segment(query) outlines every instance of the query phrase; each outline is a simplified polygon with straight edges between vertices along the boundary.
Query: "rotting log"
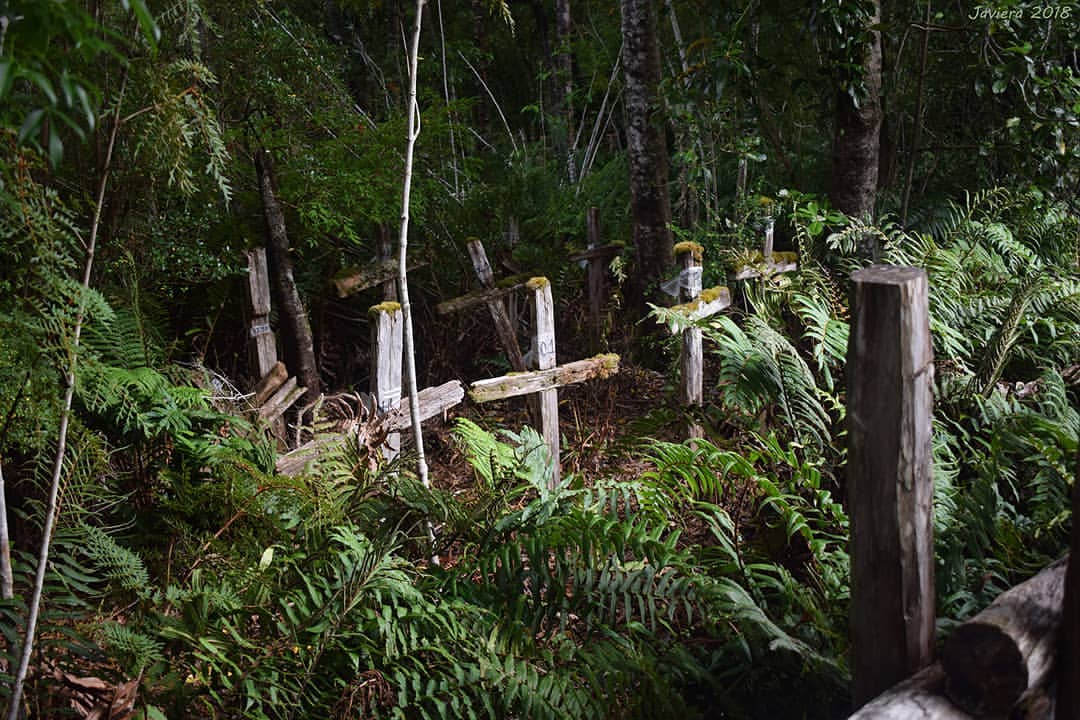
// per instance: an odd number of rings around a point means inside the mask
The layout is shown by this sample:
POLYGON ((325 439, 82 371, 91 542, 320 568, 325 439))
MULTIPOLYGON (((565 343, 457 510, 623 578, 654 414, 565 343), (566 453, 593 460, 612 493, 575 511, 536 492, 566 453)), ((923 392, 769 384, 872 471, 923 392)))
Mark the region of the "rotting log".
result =
POLYGON ((1028 580, 1002 593, 987 608, 955 629, 945 642, 942 654, 942 664, 947 675, 946 692, 955 704, 974 715, 993 717, 1009 717, 1014 707, 1026 692, 1047 685, 1052 677, 1065 590, 1067 558, 1061 558, 1028 580))
POLYGON ((865 705, 854 714, 848 720, 973 720, 972 716, 955 706, 944 696, 945 674, 940 663, 935 663, 883 693, 865 705))
POLYGON ((253 404, 257 407, 261 407, 278 389, 288 378, 286 367, 281 361, 277 361, 255 386, 253 390, 254 395, 253 400, 253 404))
POLYGON ((933 355, 929 328, 927 275, 924 270, 912 267, 875 266, 852 273, 852 323, 847 356, 849 451, 847 473, 851 503, 851 617, 853 698, 857 707, 932 662, 935 630, 933 529, 932 426, 933 355))
POLYGON ((525 395, 576 383, 595 378, 608 378, 618 372, 620 357, 616 354, 602 354, 590 358, 572 362, 546 370, 539 370, 510 374, 494 378, 476 381, 471 384, 468 393, 473 402, 485 402, 525 395))
POLYGON ((436 310, 439 315, 445 315, 465 310, 478 305, 496 302, 518 290, 525 287, 531 276, 520 275, 499 282, 495 287, 472 292, 440 303, 436 306, 436 310))

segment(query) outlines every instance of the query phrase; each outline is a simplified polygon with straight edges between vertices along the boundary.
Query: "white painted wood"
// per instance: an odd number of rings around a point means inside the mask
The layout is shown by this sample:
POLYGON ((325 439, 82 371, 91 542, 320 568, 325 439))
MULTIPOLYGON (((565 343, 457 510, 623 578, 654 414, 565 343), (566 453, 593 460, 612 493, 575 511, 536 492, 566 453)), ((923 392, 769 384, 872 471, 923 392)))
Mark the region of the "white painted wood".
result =
MULTIPOLYGON (((371 308, 369 312, 372 352, 370 378, 370 390, 380 414, 385 414, 400 405, 402 392, 403 318, 401 307, 397 302, 385 302, 371 308)), ((400 433, 392 432, 387 435, 383 456, 389 460, 398 456, 401 446, 400 433)))
MULTIPOLYGON (((554 307, 550 284, 546 278, 535 278, 528 283, 532 294, 533 324, 533 345, 535 368, 539 370, 549 370, 556 367, 554 307)), ((553 488, 557 485, 561 475, 560 450, 560 435, 558 417, 558 394, 555 388, 540 390, 539 395, 542 434, 550 450, 553 463, 553 476, 550 481, 553 488)))

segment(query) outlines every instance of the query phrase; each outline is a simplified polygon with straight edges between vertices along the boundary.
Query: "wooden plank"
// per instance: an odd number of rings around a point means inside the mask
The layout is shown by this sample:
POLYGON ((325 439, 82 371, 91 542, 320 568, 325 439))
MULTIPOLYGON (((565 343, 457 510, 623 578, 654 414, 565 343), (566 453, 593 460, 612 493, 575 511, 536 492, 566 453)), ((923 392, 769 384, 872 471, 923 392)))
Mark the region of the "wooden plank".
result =
POLYGON ((259 410, 259 418, 272 423, 280 417, 297 401, 306 393, 306 388, 298 386, 296 378, 291 376, 259 410))
POLYGON ((262 406, 266 401, 288 378, 287 371, 284 363, 278 361, 272 367, 270 371, 266 373, 253 389, 254 394, 253 403, 256 407, 262 406))
POLYGON ((775 222, 774 218, 768 218, 766 222, 763 245, 763 250, 762 255, 767 264, 773 262, 774 238, 774 234, 775 222))
MULTIPOLYGON (((529 289, 532 294, 533 326, 533 344, 535 369, 542 371, 556 368, 556 354, 554 308, 550 284, 547 278, 539 277, 529 281, 529 289)), ((561 439, 558 417, 558 391, 553 387, 539 391, 541 432, 548 446, 553 464, 553 474, 549 481, 549 485, 552 489, 557 485, 561 475, 560 451, 561 439)))
POLYGON ((1067 558, 1062 558, 1028 580, 1000 594, 988 607, 955 629, 944 643, 941 661, 947 677, 946 692, 952 702, 969 713, 982 717, 1006 717, 1024 694, 1051 682, 1065 591, 1067 558))
MULTIPOLYGON (((418 394, 418 399, 420 406, 420 417, 421 423, 445 412, 462 402, 465 394, 464 387, 460 381, 453 380, 443 384, 423 389, 418 394)), ((410 407, 409 397, 404 397, 398 406, 386 415, 383 421, 384 427, 389 431, 403 431, 411 428, 410 407)))
POLYGON ((248 303, 251 314, 248 327, 251 355, 255 371, 258 377, 263 378, 269 373, 278 360, 275 337, 270 326, 271 302, 268 267, 265 247, 258 247, 247 252, 249 270, 247 279, 248 293, 248 303))
POLYGON ((535 393, 548 389, 577 383, 594 378, 607 378, 619 372, 620 357, 616 354, 602 354, 590 358, 568 363, 546 370, 537 370, 480 380, 471 383, 468 393, 473 402, 486 402, 535 393))
POLYGON ((688 319, 695 321, 707 318, 731 306, 731 297, 729 289, 724 286, 716 286, 702 291, 698 298, 691 302, 675 306, 670 309, 686 315, 688 319))
POLYGON ((1072 513, 1071 548, 1063 605, 1063 622, 1059 638, 1056 707, 1058 715, 1056 720, 1080 720, 1080 450, 1078 450, 1074 486, 1072 492, 1072 513))
MULTIPOLYGON (((372 351, 370 375, 370 392, 374 398, 379 413, 386 413, 399 405, 401 398, 403 343, 403 316, 400 304, 396 302, 386 301, 369 309, 372 351)), ((400 433, 390 432, 387 436, 383 454, 388 460, 398 456, 400 449, 400 433)))
POLYGON ((972 716, 954 706, 944 695, 945 674, 940 664, 935 663, 877 697, 850 716, 848 720, 973 720, 972 716))
POLYGON ((260 247, 247 251, 248 263, 248 295, 252 316, 268 316, 271 311, 271 305, 269 283, 269 273, 265 247, 260 247))
POLYGON ((523 275, 505 279, 497 283, 496 287, 472 292, 440 303, 436 306, 436 310, 439 315, 445 315, 464 310, 480 305, 498 301, 516 291, 525 287, 530 277, 523 275))
POLYGON ((848 351, 848 458, 847 479, 851 503, 852 602, 851 609, 853 696, 857 707, 933 661, 934 635, 934 604, 931 442, 933 355, 929 329, 926 272, 914 267, 875 266, 852 273, 853 318, 848 351))
MULTIPOLYGON (((362 291, 390 281, 397 277, 398 267, 396 258, 382 261, 377 261, 367 268, 349 270, 332 281, 339 298, 345 298, 362 291)), ((425 261, 414 260, 410 259, 407 263, 407 271, 411 271, 429 264, 425 261)))

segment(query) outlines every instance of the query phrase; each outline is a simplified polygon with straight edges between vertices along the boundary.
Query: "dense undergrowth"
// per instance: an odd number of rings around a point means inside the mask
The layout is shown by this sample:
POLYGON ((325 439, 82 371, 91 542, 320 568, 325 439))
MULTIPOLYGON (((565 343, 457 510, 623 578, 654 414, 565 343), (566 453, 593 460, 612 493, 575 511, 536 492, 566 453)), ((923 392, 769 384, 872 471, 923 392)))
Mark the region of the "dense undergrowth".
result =
MULTIPOLYGON (((47 579, 46 610, 26 705, 37 718, 59 713, 65 699, 51 690, 55 671, 137 683, 139 717, 529 717, 839 717, 847 710, 848 521, 844 506, 844 357, 847 346, 846 276, 863 263, 858 245, 873 235, 883 260, 928 268, 936 359, 935 461, 938 607, 943 624, 974 612, 1003 587, 1061 553, 1070 519, 1066 510, 1080 425, 1076 363, 1080 355, 1080 289, 1077 218, 1031 194, 992 190, 924 217, 917 232, 859 225, 833 213, 823 224, 811 199, 794 195, 769 206, 799 248, 801 267, 795 274, 741 284, 739 310, 702 324, 716 370, 709 404, 702 413, 710 439, 679 444, 642 437, 626 451, 653 468, 636 478, 568 478, 548 490, 549 458, 539 437, 458 420, 454 435, 475 476, 466 494, 422 487, 405 463, 385 466, 360 447, 341 447, 300 478, 274 475, 275 449, 260 430, 238 415, 219 376, 175 361, 133 276, 109 298, 70 282, 79 252, 78 232, 54 196, 30 182, 34 191, 0 213, 0 266, 28 268, 23 276, 0 275, 0 398, 3 462, 22 538, 38 532, 42 490, 53 455, 61 369, 72 351, 73 307, 88 308, 59 523, 47 579)), ((14 555, 15 595, 0 603, 7 669, 19 644, 35 560, 21 549, 14 555)), ((656 319, 677 324, 681 317, 657 308, 656 319)))

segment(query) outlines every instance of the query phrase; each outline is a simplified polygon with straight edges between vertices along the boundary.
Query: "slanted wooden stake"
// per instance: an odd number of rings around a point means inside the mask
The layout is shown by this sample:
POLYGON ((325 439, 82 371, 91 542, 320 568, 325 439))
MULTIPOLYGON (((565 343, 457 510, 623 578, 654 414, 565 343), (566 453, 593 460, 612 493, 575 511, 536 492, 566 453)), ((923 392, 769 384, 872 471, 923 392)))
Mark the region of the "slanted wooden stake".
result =
MULTIPOLYGON (((517 340, 515 331, 501 298, 492 298, 486 303, 491 314, 500 341, 507 353, 511 367, 516 371, 523 371, 527 369, 517 340)), ((467 243, 468 249, 473 266, 482 288, 490 290, 495 287, 494 274, 481 241, 476 238, 470 238, 467 243)))
POLYGON ((268 375, 278 361, 275 338, 270 326, 271 303, 268 267, 265 248, 261 247, 247 251, 248 263, 248 296, 251 313, 249 324, 249 335, 253 362, 257 376, 260 380, 268 375))
POLYGON ((852 602, 851 606, 853 695, 857 707, 930 663, 933 659, 934 607, 931 442, 933 358, 928 316, 926 272, 914 267, 875 266, 854 272, 852 294, 853 319, 848 350, 848 457, 847 478, 851 503, 852 602))
MULTIPOLYGON (((546 278, 533 278, 528 287, 531 293, 533 316, 533 344, 535 370, 548 370, 556 366, 554 307, 550 284, 546 278)), ((539 391, 539 398, 542 434, 550 450, 554 468, 552 488, 558 483, 561 474, 560 453, 560 435, 558 417, 558 397, 556 388, 539 391)))
MULTIPOLYGON (((386 301, 369 309, 369 315, 371 330, 371 346, 372 354, 370 376, 370 390, 379 413, 384 414, 397 407, 401 400, 403 336, 403 319, 400 303, 386 301)), ((389 432, 382 452, 385 458, 390 459, 397 457, 400 451, 400 434, 396 432, 389 432)))

